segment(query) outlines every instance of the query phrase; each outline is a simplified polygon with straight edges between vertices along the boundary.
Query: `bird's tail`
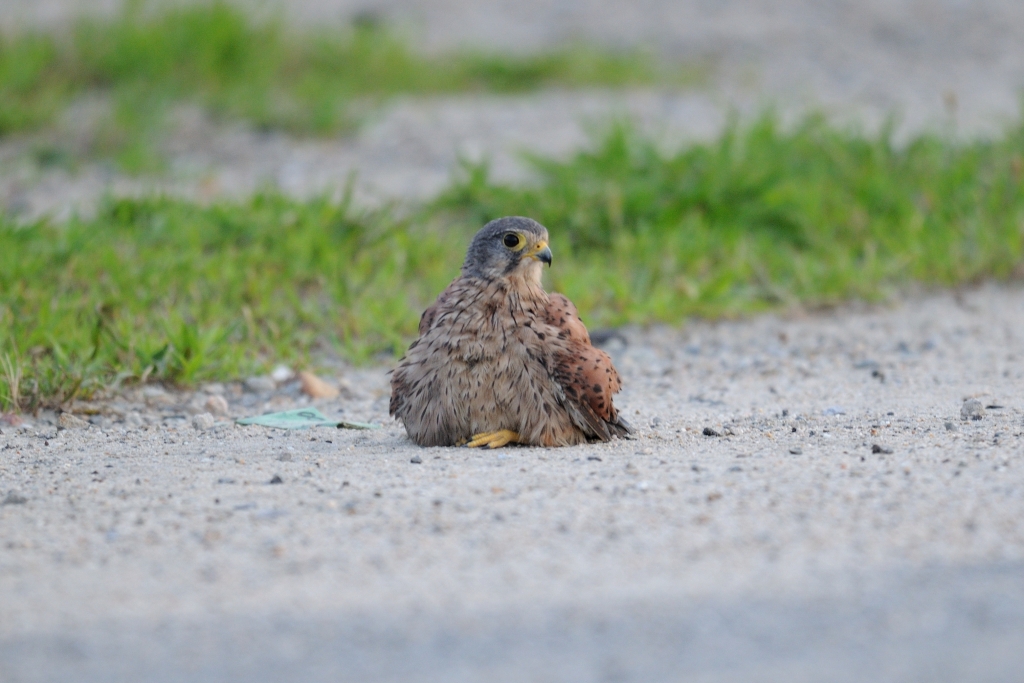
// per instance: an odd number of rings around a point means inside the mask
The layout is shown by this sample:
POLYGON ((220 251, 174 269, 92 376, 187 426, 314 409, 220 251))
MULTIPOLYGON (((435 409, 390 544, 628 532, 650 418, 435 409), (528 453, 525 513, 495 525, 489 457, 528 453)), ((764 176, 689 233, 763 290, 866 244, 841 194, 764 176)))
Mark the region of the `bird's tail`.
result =
POLYGON ((621 438, 625 438, 634 432, 632 426, 623 418, 621 414, 617 414, 614 419, 614 420, 607 423, 608 429, 611 435, 621 438))

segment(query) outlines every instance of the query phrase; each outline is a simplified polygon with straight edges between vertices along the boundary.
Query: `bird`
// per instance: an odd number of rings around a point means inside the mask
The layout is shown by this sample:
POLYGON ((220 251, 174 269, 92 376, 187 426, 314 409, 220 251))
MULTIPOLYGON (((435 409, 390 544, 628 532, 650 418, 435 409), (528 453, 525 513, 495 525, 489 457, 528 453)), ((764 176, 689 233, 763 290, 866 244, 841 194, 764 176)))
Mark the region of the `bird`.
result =
POLYGON ((541 280, 543 266, 553 263, 548 230, 534 219, 512 215, 488 222, 472 238, 460 273, 421 316, 417 336, 392 373, 389 413, 403 423, 410 439, 420 446, 460 446, 498 448, 511 444, 549 447, 574 445, 626 436, 633 430, 615 408, 612 397, 621 388, 621 379, 608 355, 594 346, 574 304, 562 294, 545 292, 541 280))

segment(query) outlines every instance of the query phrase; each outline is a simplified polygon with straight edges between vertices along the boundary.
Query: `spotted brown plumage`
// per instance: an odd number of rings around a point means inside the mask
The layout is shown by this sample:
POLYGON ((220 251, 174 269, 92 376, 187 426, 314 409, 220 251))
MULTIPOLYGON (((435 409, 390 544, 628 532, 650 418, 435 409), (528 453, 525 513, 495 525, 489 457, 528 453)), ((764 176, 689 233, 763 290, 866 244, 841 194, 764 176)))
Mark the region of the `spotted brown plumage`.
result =
POLYGON ((421 316, 418 339, 412 343, 392 375, 390 413, 403 422, 411 439, 422 446, 467 445, 496 447, 512 442, 545 446, 580 444, 590 439, 606 440, 629 433, 630 428, 618 414, 611 400, 622 384, 607 354, 591 345, 590 338, 575 306, 561 294, 546 294, 541 285, 541 265, 551 262, 547 229, 529 218, 509 217, 490 222, 477 233, 470 246, 461 273, 421 316))

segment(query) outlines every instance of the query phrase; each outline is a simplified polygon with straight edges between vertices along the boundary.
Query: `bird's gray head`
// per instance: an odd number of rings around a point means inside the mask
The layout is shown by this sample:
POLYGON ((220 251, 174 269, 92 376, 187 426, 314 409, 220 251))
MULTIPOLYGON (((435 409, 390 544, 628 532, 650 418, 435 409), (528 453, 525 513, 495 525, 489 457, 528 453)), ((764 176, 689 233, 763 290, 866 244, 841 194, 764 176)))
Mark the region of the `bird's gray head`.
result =
POLYGON ((462 270, 463 276, 476 277, 488 280, 511 277, 517 275, 539 284, 542 264, 551 264, 552 256, 548 243, 548 232, 546 228, 534 220, 523 217, 505 217, 491 221, 478 231, 470 244, 462 270))

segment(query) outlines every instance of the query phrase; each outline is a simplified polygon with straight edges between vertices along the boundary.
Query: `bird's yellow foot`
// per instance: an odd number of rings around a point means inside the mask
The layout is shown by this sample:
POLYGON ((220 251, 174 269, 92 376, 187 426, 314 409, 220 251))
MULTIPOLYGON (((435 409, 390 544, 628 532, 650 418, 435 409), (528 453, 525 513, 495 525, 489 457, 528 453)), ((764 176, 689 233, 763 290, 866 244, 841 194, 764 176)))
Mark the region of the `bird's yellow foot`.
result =
POLYGON ((472 440, 465 444, 468 447, 475 447, 486 446, 492 449, 499 448, 510 443, 517 443, 520 439, 519 433, 505 429, 491 432, 486 432, 473 435, 472 440))

